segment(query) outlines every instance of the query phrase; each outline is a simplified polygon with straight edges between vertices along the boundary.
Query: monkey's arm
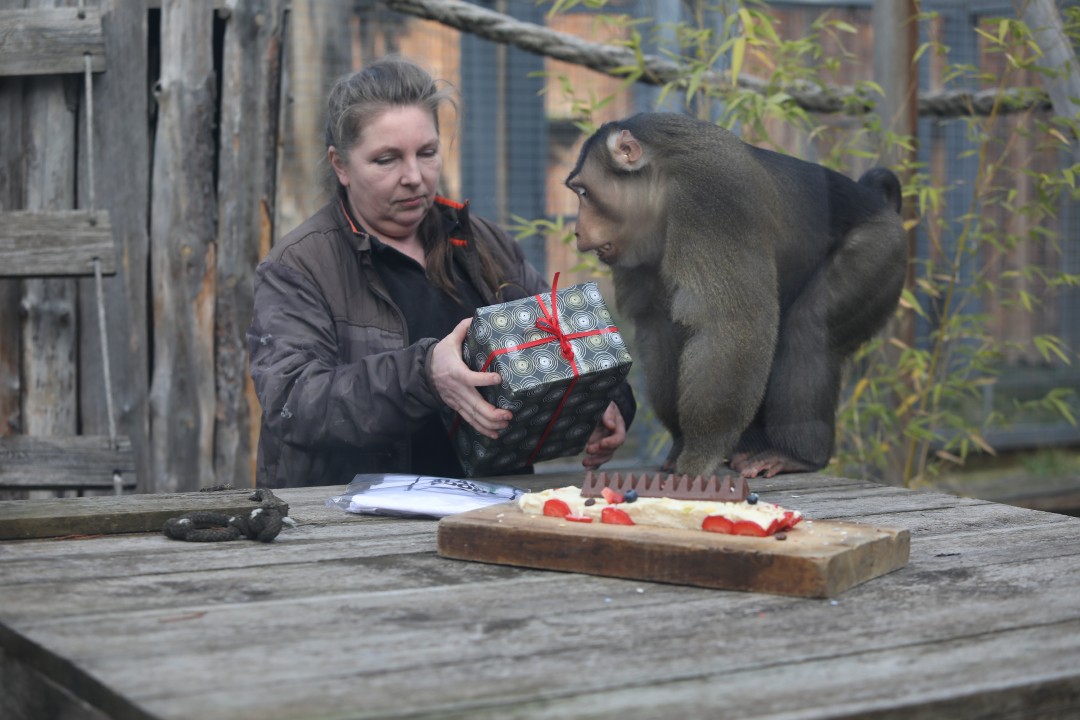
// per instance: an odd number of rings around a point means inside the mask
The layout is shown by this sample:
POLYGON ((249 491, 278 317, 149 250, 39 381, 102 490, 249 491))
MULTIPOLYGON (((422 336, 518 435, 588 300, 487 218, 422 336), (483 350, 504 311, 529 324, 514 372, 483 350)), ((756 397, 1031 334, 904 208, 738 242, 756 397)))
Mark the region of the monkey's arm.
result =
POLYGON ((768 219, 755 223, 745 217, 718 232, 714 227, 674 228, 672 237, 683 238, 682 247, 665 257, 664 271, 672 293, 671 318, 687 329, 687 337, 678 361, 677 408, 685 446, 678 463, 679 472, 708 475, 720 471, 737 444, 744 429, 753 421, 766 390, 777 339, 780 310, 768 219))

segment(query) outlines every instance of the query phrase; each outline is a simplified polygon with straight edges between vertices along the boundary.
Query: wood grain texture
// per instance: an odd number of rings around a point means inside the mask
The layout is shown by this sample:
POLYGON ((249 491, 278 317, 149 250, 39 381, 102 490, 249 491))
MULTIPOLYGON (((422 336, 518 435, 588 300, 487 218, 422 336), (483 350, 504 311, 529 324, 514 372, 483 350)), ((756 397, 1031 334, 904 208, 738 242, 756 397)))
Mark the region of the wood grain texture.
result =
POLYGON ((84 55, 90 55, 92 72, 105 71, 105 45, 100 14, 97 8, 53 8, 0 9, 0 76, 83 73, 85 66, 84 55))
POLYGON ((175 0, 163 0, 161 14, 161 68, 157 88, 158 122, 154 137, 150 234, 150 262, 152 278, 153 370, 150 392, 151 457, 153 485, 157 491, 189 491, 214 485, 213 450, 216 402, 214 369, 217 200, 214 188, 215 148, 215 81, 213 65, 213 15, 204 4, 175 0))
MULTIPOLYGON (((250 499, 251 490, 219 491, 175 494, 33 500, 17 500, 0 502, 0 540, 9 539, 44 538, 77 535, 159 532, 166 519, 196 511, 210 511, 228 514, 244 513, 256 508, 258 504, 250 499)), ((288 504, 277 499, 273 504, 287 512, 288 504)))
POLYGON ((783 540, 641 526, 629 527, 593 523, 587 524, 525 514, 512 503, 481 509, 441 519, 438 530, 438 553, 449 558, 713 588, 773 593, 809 597, 831 597, 861 583, 900 568, 908 562, 910 535, 906 530, 881 529, 858 523, 829 521, 807 521, 784 533, 783 540))
MULTIPOLYGON (((323 503, 341 487, 277 490, 299 527, 284 530, 273 543, 182 544, 152 533, 0 542, 0 646, 9 658, 43 676, 41 693, 60 686, 109 717, 174 719, 417 718, 519 719, 736 717, 776 720, 795 718, 1073 718, 1080 704, 1080 519, 929 492, 917 492, 814 474, 753 483, 762 498, 806 512, 815 522, 843 519, 911 532, 911 556, 907 566, 827 600, 724 590, 446 559, 436 554, 436 521, 351 515, 323 503)), ((500 479, 533 490, 580 482, 573 474, 500 479)), ((155 495, 113 499, 113 509, 154 501, 155 495)), ((91 506, 85 500, 45 502, 91 506)))
MULTIPOLYGON (((151 143, 148 123, 131 122, 131 118, 150 117, 146 50, 149 45, 147 6, 127 0, 101 0, 100 5, 109 60, 109 71, 94 76, 97 206, 108 210, 117 259, 117 274, 104 279, 109 357, 117 433, 131 438, 140 492, 156 490, 150 467, 149 420, 148 416, 150 323, 148 319, 150 178, 151 143)), ((108 435, 101 368, 90 365, 101 352, 96 320, 85 315, 80 334, 83 344, 80 353, 87 381, 80 385, 81 432, 96 435, 108 435)), ((96 303, 96 288, 91 302, 89 292, 80 294, 80 303, 84 308, 96 303)))
POLYGON ((108 213, 100 211, 94 213, 78 210, 64 211, 23 211, 0 213, 0 277, 65 276, 92 276, 94 272, 94 259, 100 260, 103 274, 116 273, 115 249, 108 213))
POLYGON ((276 193, 276 161, 282 57, 287 17, 285 0, 240 0, 230 5, 223 60, 224 70, 220 126, 219 177, 216 327, 215 357, 217 404, 214 447, 214 468, 217 479, 241 487, 254 485, 255 459, 261 410, 249 372, 246 333, 251 321, 255 268, 269 248, 276 193))
POLYGON ((10 488, 54 490, 114 489, 113 474, 120 472, 123 490, 132 490, 135 486, 134 458, 130 439, 119 436, 115 444, 106 436, 78 436, 60 437, 18 435, 0 438, 0 488, 10 488))

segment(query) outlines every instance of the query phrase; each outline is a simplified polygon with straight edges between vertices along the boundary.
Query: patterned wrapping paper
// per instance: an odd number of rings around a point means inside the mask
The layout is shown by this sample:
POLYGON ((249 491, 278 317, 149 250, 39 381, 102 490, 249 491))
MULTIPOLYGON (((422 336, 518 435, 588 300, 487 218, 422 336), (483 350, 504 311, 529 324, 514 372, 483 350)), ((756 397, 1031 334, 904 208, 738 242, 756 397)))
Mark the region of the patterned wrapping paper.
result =
POLYGON ((505 474, 532 463, 580 453, 615 392, 630 370, 632 359, 595 282, 588 282, 557 290, 558 273, 554 282, 558 331, 554 330, 551 293, 477 309, 463 348, 463 360, 473 369, 499 373, 503 380, 500 386, 478 388, 489 404, 512 410, 514 418, 497 440, 484 437, 456 415, 448 422, 455 450, 468 476, 505 474))

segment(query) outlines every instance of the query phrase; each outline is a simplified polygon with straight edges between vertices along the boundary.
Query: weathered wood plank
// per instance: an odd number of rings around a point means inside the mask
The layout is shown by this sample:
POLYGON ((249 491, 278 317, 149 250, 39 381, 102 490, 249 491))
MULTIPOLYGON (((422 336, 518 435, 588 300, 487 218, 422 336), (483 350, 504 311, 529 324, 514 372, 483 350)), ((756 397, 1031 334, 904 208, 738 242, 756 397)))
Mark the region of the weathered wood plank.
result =
MULTIPOLYGON (((118 274, 104 279, 109 358, 117 433, 132 439, 139 491, 154 491, 150 462, 149 419, 149 306, 148 302, 150 159, 149 122, 136 122, 135 118, 149 118, 148 39, 148 14, 145 4, 128 0, 99 0, 109 61, 109 70, 93 77, 97 207, 108 211, 111 222, 118 274)), ((96 319, 85 313, 81 327, 81 357, 96 359, 81 366, 84 382, 79 384, 81 433, 109 435, 101 368, 93 364, 101 354, 96 319)), ((80 307, 96 309, 96 289, 82 288, 80 296, 80 307)))
MULTIPOLYGON (((58 278, 31 279, 23 281, 21 357, 23 430, 25 434, 69 436, 77 434, 77 288, 74 279, 58 278)), ((27 163, 25 209, 31 211, 67 211, 76 207, 75 184, 77 162, 76 117, 78 83, 71 77, 48 75, 26 79, 24 97, 24 150, 27 163)), ((28 6, 42 7, 54 4, 49 0, 29 0, 28 6)))
MULTIPOLYGON (((251 498, 251 490, 230 490, 199 493, 141 495, 114 497, 66 498, 42 500, 19 500, 0 502, 0 539, 14 539, 60 537, 74 535, 159 532, 166 519, 191 512, 204 510, 232 514, 250 511, 258 506, 251 498)), ((277 499, 273 504, 287 512, 288 504, 277 499)))
POLYGON ((18 487, 24 489, 68 490, 91 489, 114 489, 114 474, 119 473, 121 477, 121 486, 125 491, 135 488, 134 463, 130 439, 118 436, 115 444, 106 436, 37 436, 19 435, 0 438, 0 488, 18 487))
MULTIPOLYGON (((21 291, 21 281, 0 279, 0 437, 21 431, 20 387, 21 325, 19 306, 21 291)), ((4 142, 0 143, 0 213, 23 206, 24 178, 22 112, 23 78, 0 78, 0 127, 4 127, 4 142)), ((0 492, 1 499, 6 493, 0 492)))
POLYGON ((100 260, 103 274, 116 273, 115 249, 108 212, 68 211, 21 211, 0 213, 0 277, 25 277, 94 275, 94 259, 100 260))
POLYGON ((85 73, 85 56, 90 55, 92 72, 105 71, 105 45, 100 13, 96 7, 62 7, 58 8, 7 9, 0 11, 0 76, 85 73))
MULTIPOLYGON (((206 545, 172 542, 156 533, 62 541, 28 540, 0 544, 0 646, 112 716, 170 718, 416 717, 520 718, 753 716, 758 717, 985 717, 1001 710, 1015 717, 1067 717, 1080 707, 1080 573, 1080 519, 971 500, 829 480, 794 493, 804 479, 770 484, 771 495, 798 494, 839 514, 879 513, 881 524, 912 530, 911 561, 902 569, 851 589, 830 602, 453 561, 434 555, 435 522, 350 515, 322 503, 341 488, 282 490, 300 526, 269 544, 240 542, 206 545), (220 667, 251 668, 240 681, 220 667), (160 682, 149 681, 144 668, 152 662, 160 682)), ((512 478, 536 487, 567 484, 567 478, 512 478)), ((111 500, 119 506, 156 498, 136 496, 111 500)))
MULTIPOLYGON (((814 677, 832 675, 826 687, 802 696, 804 706, 823 709, 845 703, 849 695, 831 698, 865 662, 893 663, 905 681, 857 683, 866 700, 912 702, 913 688, 932 694, 944 670, 956 695, 1008 684, 1022 670, 1038 667, 1051 679, 1080 648, 1076 574, 1056 574, 1060 561, 943 574, 937 582, 905 576, 907 569, 855 589, 836 604, 524 570, 506 577, 460 582, 435 557, 402 557, 403 562, 308 564, 306 597, 285 601, 276 595, 277 582, 291 575, 268 563, 255 583, 248 577, 204 588, 199 575, 162 574, 142 584, 115 587, 113 593, 188 598, 187 606, 116 613, 97 605, 73 616, 58 615, 21 627, 43 648, 62 647, 66 657, 92 658, 95 674, 157 716, 178 717, 180 704, 203 717, 257 717, 295 717, 304 704, 373 716, 393 716, 406 695, 414 713, 518 704, 559 697, 617 694, 630 687, 649 687, 679 708, 702 699, 701 689, 681 701, 665 687, 698 679, 731 689, 731 714, 741 717, 764 700, 753 690, 761 673, 791 665, 814 677), (217 668, 235 664, 260 668, 242 687, 217 668), (143 667, 151 661, 162 678, 185 678, 185 683, 147 683, 143 667), (964 602, 965 609, 940 600, 942 589, 964 602), (1040 610, 1036 622, 1027 611, 1037 596, 1040 610), (355 706, 356 686, 364 688, 363 708, 355 706)), ((769 707, 776 712, 806 708, 781 705, 769 707)))
POLYGON ((154 338, 150 409, 152 475, 159 491, 174 492, 215 485, 213 462, 215 400, 214 352, 216 197, 212 191, 215 165, 213 38, 213 10, 204 3, 164 0, 161 15, 161 71, 157 87, 158 117, 152 174, 151 275, 163 280, 154 284, 152 297, 154 338))
MULTIPOLYGON (((232 572, 253 566, 252 550, 238 543, 227 547, 166 542, 147 544, 129 535, 104 535, 59 545, 54 540, 27 540, 0 546, 5 582, 75 583, 87 580, 109 582, 113 579, 156 573, 167 564, 171 572, 226 570, 232 572)), ((1059 541, 1076 530, 1074 519, 1048 513, 999 513, 995 504, 971 509, 978 514, 980 528, 942 533, 915 531, 909 565, 919 572, 1028 561, 1034 559, 1080 557, 1080 547, 1059 541), (1022 535, 1024 543, 1009 543, 1008 537, 1022 535)), ((293 563, 304 565, 347 557, 353 562, 362 558, 418 552, 435 553, 436 522, 351 515, 336 510, 320 513, 314 508, 296 504, 295 496, 286 496, 292 517, 300 526, 282 531, 270 549, 260 551, 258 566, 268 563, 283 568, 293 563)), ((133 596, 130 605, 111 598, 107 605, 135 610, 145 598, 133 596)), ((94 591, 93 595, 108 598, 110 593, 94 591)), ((283 582, 278 588, 283 593, 291 583, 283 582)))
MULTIPOLYGON (((271 590, 258 592, 263 600, 302 600, 310 595, 313 583, 333 592, 420 590, 436 575, 446 583, 507 582, 516 578, 532 578, 541 571, 436 558, 433 523, 389 520, 381 523, 300 527, 284 530, 270 546, 236 542, 221 545, 176 543, 163 538, 135 538, 131 536, 91 537, 72 544, 73 550, 56 557, 56 541, 29 541, 5 546, 0 554, 10 608, 6 617, 23 623, 49 620, 53 615, 47 599, 65 590, 87 599, 79 611, 86 614, 137 612, 154 610, 185 611, 192 599, 165 591, 166 586, 194 583, 210 598, 229 598, 232 589, 265 587, 267 566, 279 568, 271 590), (325 579, 327 572, 342 577, 325 579)), ((974 572, 990 574, 1004 582, 994 566, 1002 566, 1006 573, 1033 562, 1032 573, 1065 561, 1080 561, 1080 551, 1060 544, 1061 527, 1045 526, 1024 530, 1025 544, 1010 544, 1004 553, 998 542, 1017 530, 1007 529, 934 542, 913 553, 905 574, 889 581, 904 587, 974 572)), ((568 577, 562 573, 542 573, 553 583, 565 583, 568 577)), ((668 592, 662 584, 648 584, 650 593, 668 592)), ((881 593, 895 592, 896 585, 881 593)))
POLYGON ((286 37, 286 2, 282 0, 239 0, 230 4, 225 38, 220 129, 218 229, 215 368, 218 376, 214 466, 217 479, 238 487, 254 485, 255 459, 261 410, 248 369, 246 334, 252 315, 254 274, 257 264, 269 250, 274 233, 279 105, 281 93, 281 60, 286 37))

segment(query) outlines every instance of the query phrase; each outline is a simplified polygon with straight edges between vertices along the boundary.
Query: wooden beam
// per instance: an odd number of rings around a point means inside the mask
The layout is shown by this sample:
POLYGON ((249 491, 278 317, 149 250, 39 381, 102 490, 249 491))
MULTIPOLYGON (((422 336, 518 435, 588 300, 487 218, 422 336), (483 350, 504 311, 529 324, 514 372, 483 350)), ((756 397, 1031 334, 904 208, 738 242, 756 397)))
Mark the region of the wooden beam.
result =
POLYGON ((268 502, 286 516, 289 511, 288 503, 275 496, 263 501, 253 499, 253 492, 249 489, 177 494, 144 494, 121 498, 103 496, 82 498, 34 499, 0 502, 0 540, 57 537, 76 535, 160 532, 166 520, 192 512, 211 512, 229 515, 246 514, 268 502))
POLYGON ((81 73, 85 70, 84 55, 90 55, 92 72, 105 71, 104 38, 100 14, 97 8, 66 8, 0 10, 0 75, 5 76, 81 73))
POLYGON ((16 488, 23 490, 112 489, 114 471, 121 474, 125 489, 133 489, 136 481, 132 448, 129 438, 117 437, 115 447, 107 436, 42 436, 15 435, 0 438, 0 489, 16 488))
POLYGON ((103 274, 114 274, 116 270, 115 248, 108 213, 100 211, 93 213, 85 211, 18 211, 0 213, 0 277, 38 277, 94 275, 94 258, 100 259, 103 274))

